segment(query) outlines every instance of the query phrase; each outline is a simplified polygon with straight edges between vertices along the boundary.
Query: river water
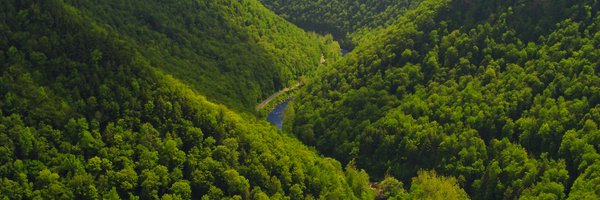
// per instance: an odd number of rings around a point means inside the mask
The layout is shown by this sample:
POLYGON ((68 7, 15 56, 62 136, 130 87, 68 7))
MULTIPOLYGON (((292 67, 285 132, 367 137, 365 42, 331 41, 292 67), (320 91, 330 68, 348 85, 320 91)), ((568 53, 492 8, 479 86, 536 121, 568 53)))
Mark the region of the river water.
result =
POLYGON ((271 111, 267 117, 267 121, 268 121, 273 124, 280 129, 282 128, 283 120, 283 115, 285 111, 288 106, 289 102, 292 99, 289 99, 285 101, 276 106, 273 111, 271 111))

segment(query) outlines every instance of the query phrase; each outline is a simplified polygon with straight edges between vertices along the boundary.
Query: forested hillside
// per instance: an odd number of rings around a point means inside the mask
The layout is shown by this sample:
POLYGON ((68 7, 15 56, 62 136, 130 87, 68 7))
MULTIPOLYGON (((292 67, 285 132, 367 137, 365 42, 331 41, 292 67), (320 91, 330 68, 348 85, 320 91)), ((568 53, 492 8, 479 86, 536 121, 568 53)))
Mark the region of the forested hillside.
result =
POLYGON ((443 175, 455 177, 472 199, 599 199, 600 139, 600 28, 599 3, 593 0, 577 1, 537 1, 425 0, 416 8, 408 12, 369 41, 364 41, 352 52, 323 73, 307 83, 296 99, 288 116, 293 115, 292 130, 297 137, 326 155, 339 159, 343 163, 353 161, 377 179, 392 175, 407 184, 421 170, 434 170, 443 175))
POLYGON ((321 38, 315 34, 308 34, 268 10, 256 0, 233 1, 229 0, 179 1, 170 0, 165 1, 77 0, 67 0, 65 1, 98 22, 104 28, 115 31, 130 39, 151 64, 183 81, 212 100, 222 103, 241 111, 251 111, 257 103, 271 94, 297 81, 300 76, 314 69, 319 65, 322 53, 328 58, 338 55, 339 49, 331 38, 321 38))
POLYGON ((268 10, 257 0, 137 0, 0 0, 0 199, 533 199, 600 199, 600 28, 599 3, 595 0, 567 1, 458 0, 308 1, 261 0, 284 18, 268 10), (295 84, 304 75, 303 82, 285 114, 283 132, 250 112, 259 101, 282 88, 295 84), (284 19, 313 31, 333 34, 354 51, 341 59, 338 44, 331 35, 322 36, 304 31, 284 19))
MULTIPOLYGON (((59 0, 0 1, 0 199, 230 199, 373 199, 375 194, 368 187, 369 175, 350 166, 343 169, 340 163, 330 158, 321 157, 298 141, 250 115, 234 113, 223 106, 212 103, 178 80, 162 71, 168 71, 165 66, 154 67, 157 58, 150 58, 152 51, 139 46, 144 39, 139 41, 95 19, 94 14, 74 7, 59 0)), ((104 1, 97 1, 95 6, 118 6, 104 1)), ((213 85, 221 84, 215 74, 213 85)))
POLYGON ((360 1, 350 0, 297 0, 293 1, 285 0, 260 0, 270 9, 299 26, 308 30, 324 33, 331 33, 339 40, 346 49, 350 49, 354 47, 362 37, 374 29, 391 24, 408 9, 416 6, 420 0, 364 0, 360 1))

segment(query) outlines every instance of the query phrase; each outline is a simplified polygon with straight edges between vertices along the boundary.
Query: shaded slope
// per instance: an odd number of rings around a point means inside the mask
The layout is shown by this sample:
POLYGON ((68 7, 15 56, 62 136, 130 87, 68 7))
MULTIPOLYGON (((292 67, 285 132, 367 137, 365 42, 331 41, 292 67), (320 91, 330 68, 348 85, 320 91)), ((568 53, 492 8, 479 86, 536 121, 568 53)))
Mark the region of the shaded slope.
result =
POLYGON ((151 64, 183 81, 212 100, 223 103, 238 110, 252 111, 254 105, 271 94, 297 81, 300 76, 319 66, 319 59, 322 54, 330 56, 329 49, 316 34, 308 34, 268 10, 255 0, 233 1, 219 1, 215 0, 203 1, 151 1, 147 0, 131 2, 115 0, 102 1, 98 0, 65 1, 83 11, 99 22, 111 26, 106 28, 116 31, 135 42, 136 46, 151 64))
POLYGON ((46 0, 42 1, 0 1, 0 137, 0 198, 17 199, 116 199, 120 198, 167 199, 196 199, 200 198, 217 199, 258 199, 291 197, 296 198, 331 198, 338 199, 373 198, 368 189, 367 175, 350 167, 345 172, 337 161, 319 156, 296 140, 280 133, 271 126, 252 117, 233 113, 223 106, 212 103, 172 77, 152 67, 146 57, 135 48, 128 36, 123 37, 116 32, 105 29, 101 22, 94 21, 84 13, 60 1, 46 0))
POLYGON ((600 92, 599 59, 599 4, 595 1, 458 1, 426 1, 372 38, 372 42, 361 43, 355 50, 322 75, 308 82, 294 103, 295 115, 293 131, 302 141, 343 162, 352 160, 375 176, 394 175, 406 183, 420 169, 434 169, 443 174, 455 176, 472 197, 478 199, 527 198, 545 197, 560 199, 572 194, 574 199, 599 190, 589 187, 599 177, 591 172, 597 166, 598 134, 600 92))
POLYGON ((368 32, 391 24, 407 10, 416 6, 421 0, 368 0, 364 1, 344 0, 320 0, 316 1, 310 0, 298 0, 294 1, 280 0, 261 0, 266 6, 278 14, 303 28, 317 32, 333 34, 336 38, 341 41, 344 48, 349 49, 353 48, 363 35, 368 35, 368 32))

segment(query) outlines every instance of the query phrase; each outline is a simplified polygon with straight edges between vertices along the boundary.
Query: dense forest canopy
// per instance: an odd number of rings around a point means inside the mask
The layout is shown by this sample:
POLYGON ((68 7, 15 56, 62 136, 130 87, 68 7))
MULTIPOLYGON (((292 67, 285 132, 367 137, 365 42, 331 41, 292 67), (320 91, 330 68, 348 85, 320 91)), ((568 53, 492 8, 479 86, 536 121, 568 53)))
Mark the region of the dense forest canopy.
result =
POLYGON ((386 26, 392 23, 407 10, 416 6, 420 0, 361 0, 363 1, 350 0, 260 0, 270 9, 299 26, 308 30, 324 33, 331 33, 341 42, 344 48, 349 49, 353 48, 360 40, 364 35, 368 35, 375 29, 386 26))
POLYGON ((181 80, 213 101, 219 102, 240 111, 252 111, 253 106, 274 92, 291 85, 303 75, 320 65, 320 56, 324 54, 328 59, 339 55, 339 49, 330 36, 326 38, 313 34, 309 34, 268 10, 258 2, 254 0, 232 1, 212 0, 194 1, 190 0, 180 1, 169 0, 164 1, 77 0, 66 0, 66 2, 81 11, 107 29, 115 31, 135 42, 137 48, 147 59, 150 64, 181 80))
POLYGON ((131 1, 107 0, 0 0, 0 199, 600 199, 600 26, 599 3, 595 0, 568 1, 442 0, 344 0, 294 1, 260 0, 147 0, 131 1), (278 96, 275 101, 290 100, 281 131, 264 121, 253 109, 263 98, 300 80, 301 89, 278 96), (342 58, 334 36, 353 51, 342 58), (287 20, 317 33, 307 33, 287 20))
POLYGON ((565 199, 600 198, 598 166, 600 166, 600 129, 600 17, 597 12, 600 7, 598 1, 539 1, 425 0, 416 8, 407 12, 394 23, 362 43, 351 53, 308 83, 295 100, 290 130, 306 144, 314 146, 322 153, 346 162, 354 161, 358 167, 365 168, 375 179, 393 176, 406 183, 421 170, 434 170, 443 175, 457 178, 458 183, 473 199, 565 199))
MULTIPOLYGON (((164 67, 153 67, 153 60, 145 55, 145 46, 102 21, 95 21, 91 14, 58 0, 0 1, 0 114, 0 199, 256 199, 374 199, 374 191, 368 189, 368 174, 350 166, 344 167, 337 161, 321 156, 298 141, 251 115, 234 113, 224 106, 211 103, 189 86, 165 73, 164 67)), ((99 1, 96 6, 109 5, 99 1)))

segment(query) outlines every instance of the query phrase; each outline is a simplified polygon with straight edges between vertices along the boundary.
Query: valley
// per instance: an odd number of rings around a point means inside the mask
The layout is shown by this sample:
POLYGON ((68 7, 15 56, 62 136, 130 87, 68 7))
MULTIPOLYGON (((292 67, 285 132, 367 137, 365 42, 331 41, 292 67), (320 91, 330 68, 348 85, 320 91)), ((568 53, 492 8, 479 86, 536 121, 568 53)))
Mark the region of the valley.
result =
POLYGON ((600 128, 600 3, 594 0, 569 1, 435 0, 318 0, 166 0, 162 1, 78 0, 0 0, 0 199, 352 199, 600 199, 600 128))

